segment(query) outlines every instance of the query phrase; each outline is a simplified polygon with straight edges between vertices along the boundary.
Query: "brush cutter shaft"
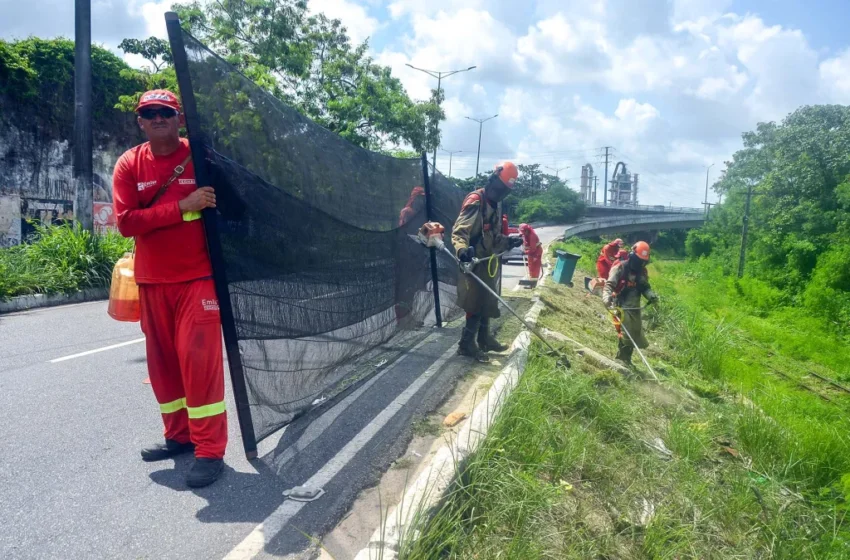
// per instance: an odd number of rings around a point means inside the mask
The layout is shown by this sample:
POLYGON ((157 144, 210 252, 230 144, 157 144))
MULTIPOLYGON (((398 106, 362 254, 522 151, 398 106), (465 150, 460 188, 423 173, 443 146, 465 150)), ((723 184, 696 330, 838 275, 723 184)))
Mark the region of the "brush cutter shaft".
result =
MULTIPOLYGON (((489 259, 476 259, 471 263, 461 263, 453 253, 444 245, 442 249, 458 263, 463 273, 473 278, 488 292, 492 295, 509 311, 517 318, 553 352, 558 353, 558 351, 531 325, 522 317, 501 297, 494 291, 482 280, 472 272, 473 265, 479 262, 485 261, 489 259)), ((497 254, 494 258, 499 258, 497 254)))

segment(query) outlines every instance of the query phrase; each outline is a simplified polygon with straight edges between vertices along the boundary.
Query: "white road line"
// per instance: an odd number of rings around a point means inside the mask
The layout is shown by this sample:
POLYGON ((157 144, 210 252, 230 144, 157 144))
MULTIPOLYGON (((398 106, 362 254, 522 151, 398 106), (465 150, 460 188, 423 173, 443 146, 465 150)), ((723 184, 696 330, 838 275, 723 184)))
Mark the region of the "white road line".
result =
MULTIPOLYGON (((315 474, 301 485, 321 488, 336 476, 350 461, 408 402, 429 379, 440 370, 445 363, 455 354, 456 349, 453 344, 446 352, 379 414, 315 474)), ((262 552, 264 548, 307 503, 290 500, 286 500, 259 525, 238 545, 226 556, 223 560, 249 560, 262 552)))
POLYGON ((145 341, 144 337, 129 341, 100 348, 79 353, 50 360, 48 363, 56 363, 106 351, 121 347, 139 343, 145 341))

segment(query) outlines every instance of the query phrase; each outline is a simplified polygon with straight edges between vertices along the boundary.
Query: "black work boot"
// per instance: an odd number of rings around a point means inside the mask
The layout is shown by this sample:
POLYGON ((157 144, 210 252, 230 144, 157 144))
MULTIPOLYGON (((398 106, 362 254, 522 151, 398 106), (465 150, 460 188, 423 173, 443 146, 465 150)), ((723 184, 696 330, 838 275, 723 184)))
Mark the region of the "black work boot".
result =
POLYGON ((208 486, 217 480, 221 475, 223 471, 224 463, 223 459, 201 458, 197 458, 186 477, 187 486, 194 488, 198 488, 208 486))
POLYGON ((141 456, 143 461, 148 462, 152 462, 164 460, 175 456, 194 451, 194 446, 191 442, 181 443, 167 438, 164 443, 159 443, 141 450, 141 456))
POLYGON ((502 344, 494 337, 489 328, 490 322, 489 318, 482 318, 478 332, 477 342, 480 349, 485 352, 503 352, 508 349, 508 346, 502 344))
POLYGON ((633 347, 625 345, 620 345, 615 359, 619 361, 629 368, 632 366, 631 359, 633 351, 633 347))
POLYGON ((490 360, 485 353, 481 351, 476 343, 475 338, 478 332, 481 319, 477 316, 468 317, 458 345, 457 355, 472 357, 482 363, 486 363, 490 360))

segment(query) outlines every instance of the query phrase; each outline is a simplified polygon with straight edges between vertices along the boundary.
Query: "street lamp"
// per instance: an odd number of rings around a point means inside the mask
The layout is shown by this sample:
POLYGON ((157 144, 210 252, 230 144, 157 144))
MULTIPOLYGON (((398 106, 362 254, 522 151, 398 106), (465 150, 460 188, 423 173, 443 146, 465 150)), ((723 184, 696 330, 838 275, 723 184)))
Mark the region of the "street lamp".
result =
POLYGON ((707 215, 709 209, 707 197, 708 197, 709 177, 709 172, 711 167, 715 164, 713 163, 706 168, 706 173, 705 196, 705 200, 704 202, 705 212, 707 215))
POLYGON ((550 170, 555 171, 556 175, 556 178, 560 179, 559 178, 559 172, 570 168, 570 166, 563 167, 558 169, 551 167, 547 166, 543 166, 550 170))
MULTIPOLYGON (((438 107, 439 109, 439 103, 441 87, 441 81, 443 77, 448 77, 455 74, 470 71, 476 68, 476 66, 471 66, 465 69, 454 70, 450 71, 436 71, 428 70, 416 67, 408 63, 404 64, 414 70, 420 71, 438 79, 437 95, 438 107)), ((437 146, 435 145, 433 153, 432 163, 436 172, 436 162, 437 146)), ((435 118, 435 139, 438 131, 438 120, 435 118)))
POLYGON ((483 123, 494 118, 498 117, 498 114, 493 115, 493 116, 482 119, 468 117, 464 117, 468 119, 479 123, 479 132, 478 149, 478 153, 476 161, 476 173, 475 175, 477 178, 479 170, 480 152, 483 123))
POLYGON ((449 171, 448 176, 451 177, 452 162, 452 158, 454 153, 460 153, 463 151, 461 150, 450 151, 444 149, 442 150, 450 155, 450 160, 449 171))

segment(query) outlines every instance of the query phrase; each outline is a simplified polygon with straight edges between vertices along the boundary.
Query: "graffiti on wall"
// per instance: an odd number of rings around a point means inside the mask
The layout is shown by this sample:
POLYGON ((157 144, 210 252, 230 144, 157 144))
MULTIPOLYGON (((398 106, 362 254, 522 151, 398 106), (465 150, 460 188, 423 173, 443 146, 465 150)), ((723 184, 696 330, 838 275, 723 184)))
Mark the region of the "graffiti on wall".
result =
POLYGON ((117 230, 116 218, 113 207, 112 202, 95 202, 93 206, 93 219, 95 232, 104 233, 108 230, 117 230))
POLYGON ((8 247, 18 245, 21 241, 21 201, 19 196, 14 195, 8 196, 0 196, 0 247, 8 247))

